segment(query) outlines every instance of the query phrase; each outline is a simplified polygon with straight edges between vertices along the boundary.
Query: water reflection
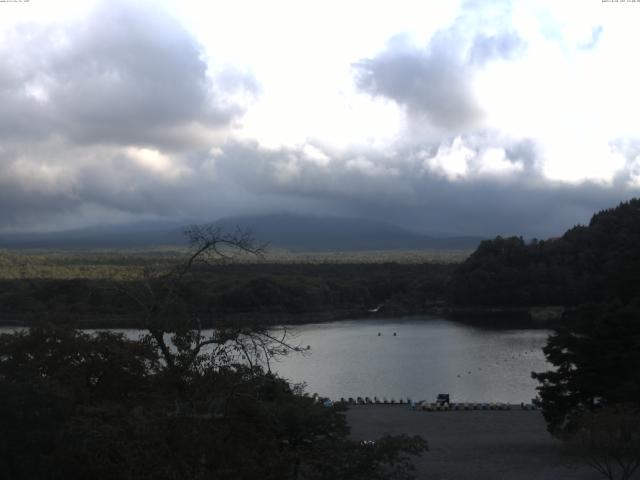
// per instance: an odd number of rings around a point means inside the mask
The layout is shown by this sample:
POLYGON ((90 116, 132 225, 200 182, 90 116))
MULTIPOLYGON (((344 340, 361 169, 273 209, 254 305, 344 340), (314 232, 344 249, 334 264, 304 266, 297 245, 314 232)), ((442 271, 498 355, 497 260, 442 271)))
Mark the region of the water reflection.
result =
MULTIPOLYGON (((541 350, 550 332, 541 330, 490 330, 430 317, 412 317, 346 321, 288 327, 293 335, 292 341, 304 347, 311 345, 310 353, 288 355, 272 363, 272 369, 295 383, 306 382, 308 391, 333 398, 362 396, 395 398, 406 397, 434 400, 438 393, 451 393, 452 401, 528 403, 536 394, 536 383, 531 377, 531 372, 549 370, 541 350)), ((115 329, 133 339, 140 338, 141 330, 115 329)), ((1 328, 0 333, 16 329, 1 328)))
POLYGON ((541 351, 549 332, 539 330, 487 330, 439 319, 415 317, 404 319, 383 319, 350 321, 300 326, 296 330, 297 339, 312 346, 312 354, 305 358, 290 356, 276 363, 274 368, 283 376, 297 382, 307 381, 309 391, 336 398, 353 396, 404 397, 433 400, 438 393, 451 393, 453 401, 496 402, 529 402, 535 395, 536 382, 531 379, 530 372, 550 369, 541 351))

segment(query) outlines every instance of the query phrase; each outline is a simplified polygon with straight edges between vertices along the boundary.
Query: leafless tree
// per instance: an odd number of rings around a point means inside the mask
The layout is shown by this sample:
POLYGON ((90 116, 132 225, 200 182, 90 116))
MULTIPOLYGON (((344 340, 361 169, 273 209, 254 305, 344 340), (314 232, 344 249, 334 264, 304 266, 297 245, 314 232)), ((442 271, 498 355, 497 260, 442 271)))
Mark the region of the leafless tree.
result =
POLYGON ((172 268, 162 271, 146 268, 140 278, 119 283, 118 290, 129 298, 138 308, 140 320, 148 333, 146 340, 158 348, 168 370, 182 375, 200 361, 204 350, 208 352, 207 358, 217 360, 223 364, 228 364, 232 357, 240 357, 251 366, 260 361, 269 370, 269 360, 274 356, 301 349, 289 343, 288 331, 284 328, 276 334, 273 330, 257 325, 240 325, 218 321, 205 336, 198 306, 190 306, 184 311, 175 308, 183 303, 181 297, 187 278, 194 275, 199 268, 223 261, 230 261, 239 255, 264 256, 266 245, 258 244, 250 231, 238 229, 232 233, 226 233, 218 227, 210 225, 188 227, 185 233, 189 241, 189 252, 184 259, 172 268))
POLYGON ((629 480, 640 466, 640 410, 637 405, 612 405, 590 412, 586 412, 579 417, 577 430, 566 438, 567 444, 571 451, 583 458, 586 463, 610 480, 629 480))

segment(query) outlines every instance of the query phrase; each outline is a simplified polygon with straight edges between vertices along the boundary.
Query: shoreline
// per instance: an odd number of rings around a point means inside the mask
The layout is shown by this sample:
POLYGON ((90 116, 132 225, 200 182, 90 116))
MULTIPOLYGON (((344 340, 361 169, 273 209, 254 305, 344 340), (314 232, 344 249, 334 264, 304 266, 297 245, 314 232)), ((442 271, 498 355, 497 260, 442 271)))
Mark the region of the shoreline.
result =
MULTIPOLYGON (((236 325, 291 326, 319 323, 327 323, 346 320, 363 320, 398 317, 432 316, 475 326, 496 329, 551 329, 558 326, 565 308, 559 306, 537 307, 459 307, 439 304, 420 309, 415 309, 391 306, 375 313, 361 308, 355 308, 297 313, 281 312, 231 312, 215 313, 210 316, 210 320, 203 320, 203 328, 211 328, 216 323, 236 325)), ((70 325, 79 328, 128 328, 135 329, 144 328, 143 324, 136 319, 135 315, 107 314, 102 313, 77 315, 73 313, 54 312, 35 315, 0 315, 0 327, 27 327, 34 324, 47 323, 70 325)))

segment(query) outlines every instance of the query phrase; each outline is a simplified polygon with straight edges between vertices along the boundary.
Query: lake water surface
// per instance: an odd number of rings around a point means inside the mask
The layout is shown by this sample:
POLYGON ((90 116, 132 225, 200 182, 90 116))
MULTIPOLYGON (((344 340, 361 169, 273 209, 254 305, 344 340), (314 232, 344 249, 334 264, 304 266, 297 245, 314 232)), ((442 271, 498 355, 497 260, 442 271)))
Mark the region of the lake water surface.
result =
MULTIPOLYGON (((550 369, 544 358, 541 348, 545 343, 549 332, 544 330, 502 330, 486 329, 427 316, 402 318, 364 319, 287 327, 293 334, 291 341, 304 347, 311 345, 310 353, 290 355, 272 363, 272 369, 293 382, 306 382, 308 391, 335 399, 342 397, 370 396, 435 400, 437 393, 451 393, 452 401, 529 403, 536 394, 536 383, 531 377, 531 371, 544 371, 550 369)), ((117 330, 124 332, 131 338, 137 338, 141 332, 137 330, 117 330)))
POLYGON ((450 393, 455 401, 528 403, 536 394, 535 388, 537 384, 531 377, 531 372, 550 369, 541 350, 550 332, 538 330, 488 330, 440 319, 425 317, 409 318, 347 321, 299 326, 295 331, 296 339, 301 345, 311 345, 311 353, 308 357, 290 356, 276 363, 273 369, 293 381, 307 381, 309 391, 334 398, 354 396, 403 397, 434 400, 438 393, 450 393))

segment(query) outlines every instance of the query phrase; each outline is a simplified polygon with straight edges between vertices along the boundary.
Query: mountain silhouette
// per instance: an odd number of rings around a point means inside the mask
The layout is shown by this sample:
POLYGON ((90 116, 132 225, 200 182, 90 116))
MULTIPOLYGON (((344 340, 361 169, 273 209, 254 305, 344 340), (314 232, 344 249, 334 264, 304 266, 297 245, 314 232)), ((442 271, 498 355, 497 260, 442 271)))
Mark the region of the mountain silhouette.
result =
MULTIPOLYGON (((232 232, 239 228, 251 230, 260 243, 267 243, 273 248, 279 248, 295 251, 348 251, 371 250, 474 249, 483 238, 468 236, 430 236, 388 223, 370 219, 286 214, 225 217, 212 223, 226 232, 232 232)), ((44 233, 7 234, 0 236, 0 247, 7 248, 74 249, 107 248, 139 248, 187 245, 187 239, 183 233, 188 225, 176 222, 140 222, 134 224, 111 226, 97 226, 81 229, 44 233)))

